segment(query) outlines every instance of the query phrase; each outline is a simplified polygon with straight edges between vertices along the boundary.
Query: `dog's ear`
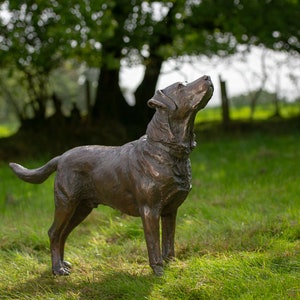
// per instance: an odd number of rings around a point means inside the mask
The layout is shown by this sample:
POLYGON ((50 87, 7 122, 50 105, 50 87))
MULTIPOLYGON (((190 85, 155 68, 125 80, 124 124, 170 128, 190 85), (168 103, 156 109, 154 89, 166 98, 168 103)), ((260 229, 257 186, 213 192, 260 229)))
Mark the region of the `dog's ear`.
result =
POLYGON ((147 103, 150 108, 158 108, 163 109, 174 110, 176 109, 176 105, 172 99, 167 96, 160 90, 157 90, 155 94, 147 103))
POLYGON ((166 109, 168 107, 165 104, 153 98, 149 100, 148 100, 147 104, 150 108, 154 108, 154 109, 158 108, 162 109, 166 109))

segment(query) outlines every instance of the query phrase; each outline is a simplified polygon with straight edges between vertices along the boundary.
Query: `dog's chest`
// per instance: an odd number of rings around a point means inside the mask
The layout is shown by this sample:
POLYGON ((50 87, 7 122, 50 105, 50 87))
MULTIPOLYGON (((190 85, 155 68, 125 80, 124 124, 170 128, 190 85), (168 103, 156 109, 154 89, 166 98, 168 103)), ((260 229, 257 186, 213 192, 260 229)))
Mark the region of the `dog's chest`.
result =
POLYGON ((172 166, 170 174, 171 176, 167 178, 165 182, 162 182, 160 188, 159 186, 161 197, 161 207, 164 212, 172 211, 181 205, 186 198, 191 189, 191 167, 189 159, 184 161, 178 161, 172 166))
POLYGON ((153 157, 146 159, 143 164, 143 168, 144 180, 140 181, 145 183, 142 189, 148 193, 155 195, 165 201, 172 200, 172 198, 184 198, 184 200, 191 188, 191 164, 189 159, 170 159, 170 157, 165 157, 159 156, 153 157))
POLYGON ((191 180, 191 166, 189 158, 188 160, 178 161, 172 166, 171 171, 171 175, 173 183, 176 186, 181 190, 183 189, 186 190, 190 190, 191 180))

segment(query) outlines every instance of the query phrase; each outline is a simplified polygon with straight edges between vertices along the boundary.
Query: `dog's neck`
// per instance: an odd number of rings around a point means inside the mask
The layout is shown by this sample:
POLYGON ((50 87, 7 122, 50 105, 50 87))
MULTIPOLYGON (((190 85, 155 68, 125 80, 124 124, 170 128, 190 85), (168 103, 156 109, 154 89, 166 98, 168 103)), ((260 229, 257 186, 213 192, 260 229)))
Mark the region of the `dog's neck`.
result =
POLYGON ((193 149, 196 145, 194 131, 194 116, 191 116, 179 124, 175 124, 171 126, 166 117, 158 113, 155 113, 146 130, 147 140, 151 143, 155 143, 156 146, 164 150, 170 154, 178 158, 187 158, 193 149))

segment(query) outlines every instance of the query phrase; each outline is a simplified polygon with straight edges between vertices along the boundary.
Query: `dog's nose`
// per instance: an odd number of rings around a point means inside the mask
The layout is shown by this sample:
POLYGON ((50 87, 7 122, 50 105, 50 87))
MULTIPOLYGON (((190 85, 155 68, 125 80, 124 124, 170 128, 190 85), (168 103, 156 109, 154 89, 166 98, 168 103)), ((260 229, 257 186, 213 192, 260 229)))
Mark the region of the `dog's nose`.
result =
POLYGON ((210 81, 211 81, 211 80, 210 76, 206 75, 204 75, 203 78, 203 80, 210 81))
POLYGON ((213 87, 213 84, 210 77, 211 76, 205 75, 204 74, 203 79, 207 84, 208 84, 213 87))
POLYGON ((209 87, 213 86, 210 76, 206 75, 204 75, 194 81, 188 84, 187 87, 191 88, 196 90, 203 89, 203 87, 209 87))

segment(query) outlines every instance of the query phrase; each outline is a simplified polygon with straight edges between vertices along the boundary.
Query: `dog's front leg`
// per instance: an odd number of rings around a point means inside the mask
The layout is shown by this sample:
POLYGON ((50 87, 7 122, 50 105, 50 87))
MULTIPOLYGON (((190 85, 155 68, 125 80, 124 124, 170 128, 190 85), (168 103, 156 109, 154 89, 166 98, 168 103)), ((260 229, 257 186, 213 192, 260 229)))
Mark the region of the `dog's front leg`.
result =
POLYGON ((175 255, 174 247, 174 243, 175 229, 176 221, 177 209, 176 211, 167 215, 163 215, 162 218, 162 255, 163 259, 167 261, 172 259, 175 255))
POLYGON ((141 216, 143 224, 145 237, 148 251, 149 263, 155 274, 155 275, 160 276, 163 274, 163 262, 161 253, 160 248, 160 244, 159 225, 160 215, 158 211, 154 209, 152 209, 147 206, 143 206, 141 210, 141 216))

